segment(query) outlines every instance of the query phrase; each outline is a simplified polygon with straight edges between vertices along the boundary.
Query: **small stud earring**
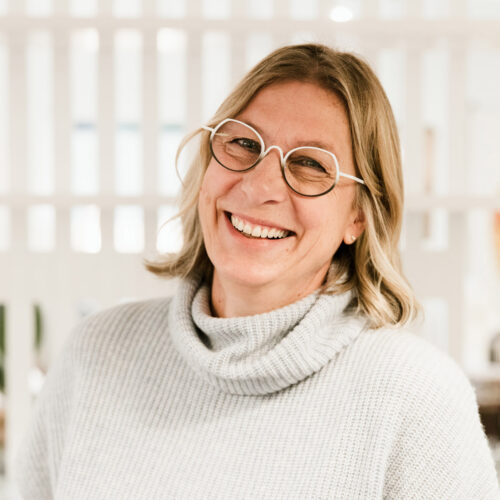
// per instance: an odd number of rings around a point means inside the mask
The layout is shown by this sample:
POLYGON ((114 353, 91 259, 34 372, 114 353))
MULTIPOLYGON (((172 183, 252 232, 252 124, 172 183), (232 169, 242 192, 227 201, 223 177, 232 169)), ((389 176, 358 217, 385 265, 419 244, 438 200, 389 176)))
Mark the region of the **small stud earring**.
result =
POLYGON ((356 239, 357 238, 353 235, 351 235, 351 240, 353 243, 356 239))

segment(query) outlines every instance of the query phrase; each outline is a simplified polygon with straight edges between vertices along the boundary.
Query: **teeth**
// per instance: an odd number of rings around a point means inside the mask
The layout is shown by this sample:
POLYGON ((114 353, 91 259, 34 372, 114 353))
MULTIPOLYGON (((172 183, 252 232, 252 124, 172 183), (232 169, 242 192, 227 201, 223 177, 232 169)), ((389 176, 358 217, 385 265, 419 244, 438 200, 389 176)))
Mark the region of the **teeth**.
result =
POLYGON ((288 231, 265 227, 263 228, 259 225, 253 226, 248 222, 238 218, 237 216, 231 215, 231 222, 234 227, 238 230, 250 236, 258 238, 278 239, 286 237, 289 234, 288 231))
POLYGON ((261 233, 261 227, 259 226, 255 226, 252 231, 251 234, 253 237, 260 237, 261 233))

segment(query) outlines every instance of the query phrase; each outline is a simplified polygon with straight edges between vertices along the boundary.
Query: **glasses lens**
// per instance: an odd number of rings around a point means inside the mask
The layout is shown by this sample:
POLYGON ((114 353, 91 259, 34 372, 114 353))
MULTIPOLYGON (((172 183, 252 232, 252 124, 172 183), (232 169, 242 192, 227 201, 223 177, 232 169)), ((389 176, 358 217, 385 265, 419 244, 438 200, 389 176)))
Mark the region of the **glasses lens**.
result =
POLYGON ((290 187, 301 194, 312 196, 322 194, 326 192, 335 184, 337 173, 337 167, 333 157, 328 152, 312 148, 303 147, 292 152, 287 158, 285 166, 285 177, 290 187))
POLYGON ((261 152, 261 144, 259 138, 256 134, 249 126, 232 121, 228 121, 218 128, 212 139, 212 152, 216 160, 225 167, 231 170, 245 170, 253 166, 257 161, 261 152))

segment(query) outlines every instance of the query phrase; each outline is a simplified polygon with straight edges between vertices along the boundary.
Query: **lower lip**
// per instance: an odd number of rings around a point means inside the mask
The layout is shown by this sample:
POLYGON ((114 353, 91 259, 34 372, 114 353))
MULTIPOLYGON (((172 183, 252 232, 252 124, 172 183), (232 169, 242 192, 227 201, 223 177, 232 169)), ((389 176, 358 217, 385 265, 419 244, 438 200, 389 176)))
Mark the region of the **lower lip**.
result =
POLYGON ((224 218, 231 234, 240 241, 245 243, 246 245, 257 246, 261 247, 263 245, 265 246, 281 244, 289 240, 290 240, 291 236, 283 238, 277 238, 273 239, 265 238, 250 237, 246 236, 241 232, 234 227, 228 217, 226 213, 224 213, 224 218))

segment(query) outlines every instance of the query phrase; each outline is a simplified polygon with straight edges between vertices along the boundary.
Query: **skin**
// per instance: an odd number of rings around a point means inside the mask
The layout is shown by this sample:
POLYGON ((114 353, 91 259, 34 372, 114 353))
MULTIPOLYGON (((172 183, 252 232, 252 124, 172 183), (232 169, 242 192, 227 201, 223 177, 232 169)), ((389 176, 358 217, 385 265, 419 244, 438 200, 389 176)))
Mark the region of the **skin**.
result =
MULTIPOLYGON (((212 287, 212 308, 214 315, 221 317, 244 316, 266 312, 293 303, 318 289, 324 280, 333 256, 342 242, 353 244, 351 236, 359 237, 365 225, 362 212, 353 208, 356 182, 342 177, 333 191, 317 198, 307 198, 294 193, 285 183, 281 174, 278 151, 274 149, 255 167, 247 172, 233 172, 222 167, 212 158, 205 173, 199 197, 198 209, 206 249, 214 268, 212 287), (281 240, 252 239, 242 235, 228 222, 228 212, 250 221, 293 231, 293 235, 281 240)), ((294 147, 321 143, 323 148, 336 154, 342 172, 355 175, 348 119, 343 105, 337 96, 312 83, 293 81, 271 85, 258 92, 247 107, 236 118, 252 125, 261 133, 267 148, 271 145, 279 145, 285 153, 294 147)))

